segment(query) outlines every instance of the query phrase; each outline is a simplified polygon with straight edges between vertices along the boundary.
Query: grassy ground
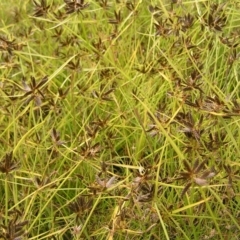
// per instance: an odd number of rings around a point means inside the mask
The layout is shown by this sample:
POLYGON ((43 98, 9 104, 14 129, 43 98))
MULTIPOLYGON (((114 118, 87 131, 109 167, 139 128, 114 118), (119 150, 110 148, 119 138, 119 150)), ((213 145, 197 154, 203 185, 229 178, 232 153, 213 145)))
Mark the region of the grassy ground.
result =
POLYGON ((239 183, 240 155, 240 91, 239 71, 240 5, 238 0, 220 1, 194 0, 188 1, 95 0, 81 1, 62 0, 9 1, 0 2, 0 111, 0 222, 1 226, 0 235, 2 239, 152 239, 237 239, 240 234, 240 187, 239 183))

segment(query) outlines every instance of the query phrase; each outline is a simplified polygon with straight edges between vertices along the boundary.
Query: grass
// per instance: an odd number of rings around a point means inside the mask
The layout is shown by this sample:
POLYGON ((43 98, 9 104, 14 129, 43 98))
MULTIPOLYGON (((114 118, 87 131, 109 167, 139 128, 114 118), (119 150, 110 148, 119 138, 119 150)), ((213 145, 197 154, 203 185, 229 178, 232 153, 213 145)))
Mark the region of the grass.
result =
POLYGON ((58 0, 24 1, 18 2, 10 0, 0 2, 0 55, 1 59, 0 72, 0 129, 0 222, 1 226, 0 235, 3 239, 195 239, 237 239, 240 233, 240 189, 239 184, 240 152, 239 148, 240 136, 239 32, 240 18, 238 1, 163 1, 120 1, 94 0, 84 1, 58 0))

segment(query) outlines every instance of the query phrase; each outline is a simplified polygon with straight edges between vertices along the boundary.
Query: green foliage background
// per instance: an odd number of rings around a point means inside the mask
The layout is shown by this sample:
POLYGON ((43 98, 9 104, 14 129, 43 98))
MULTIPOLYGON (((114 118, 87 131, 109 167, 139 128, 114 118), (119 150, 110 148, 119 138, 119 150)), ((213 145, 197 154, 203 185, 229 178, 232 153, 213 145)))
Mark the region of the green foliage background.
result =
POLYGON ((240 123, 239 43, 240 27, 240 6, 238 0, 224 1, 154 1, 98 0, 14 1, 10 0, 0 2, 0 112, 0 217, 1 239, 237 239, 240 233, 239 161, 240 123))

